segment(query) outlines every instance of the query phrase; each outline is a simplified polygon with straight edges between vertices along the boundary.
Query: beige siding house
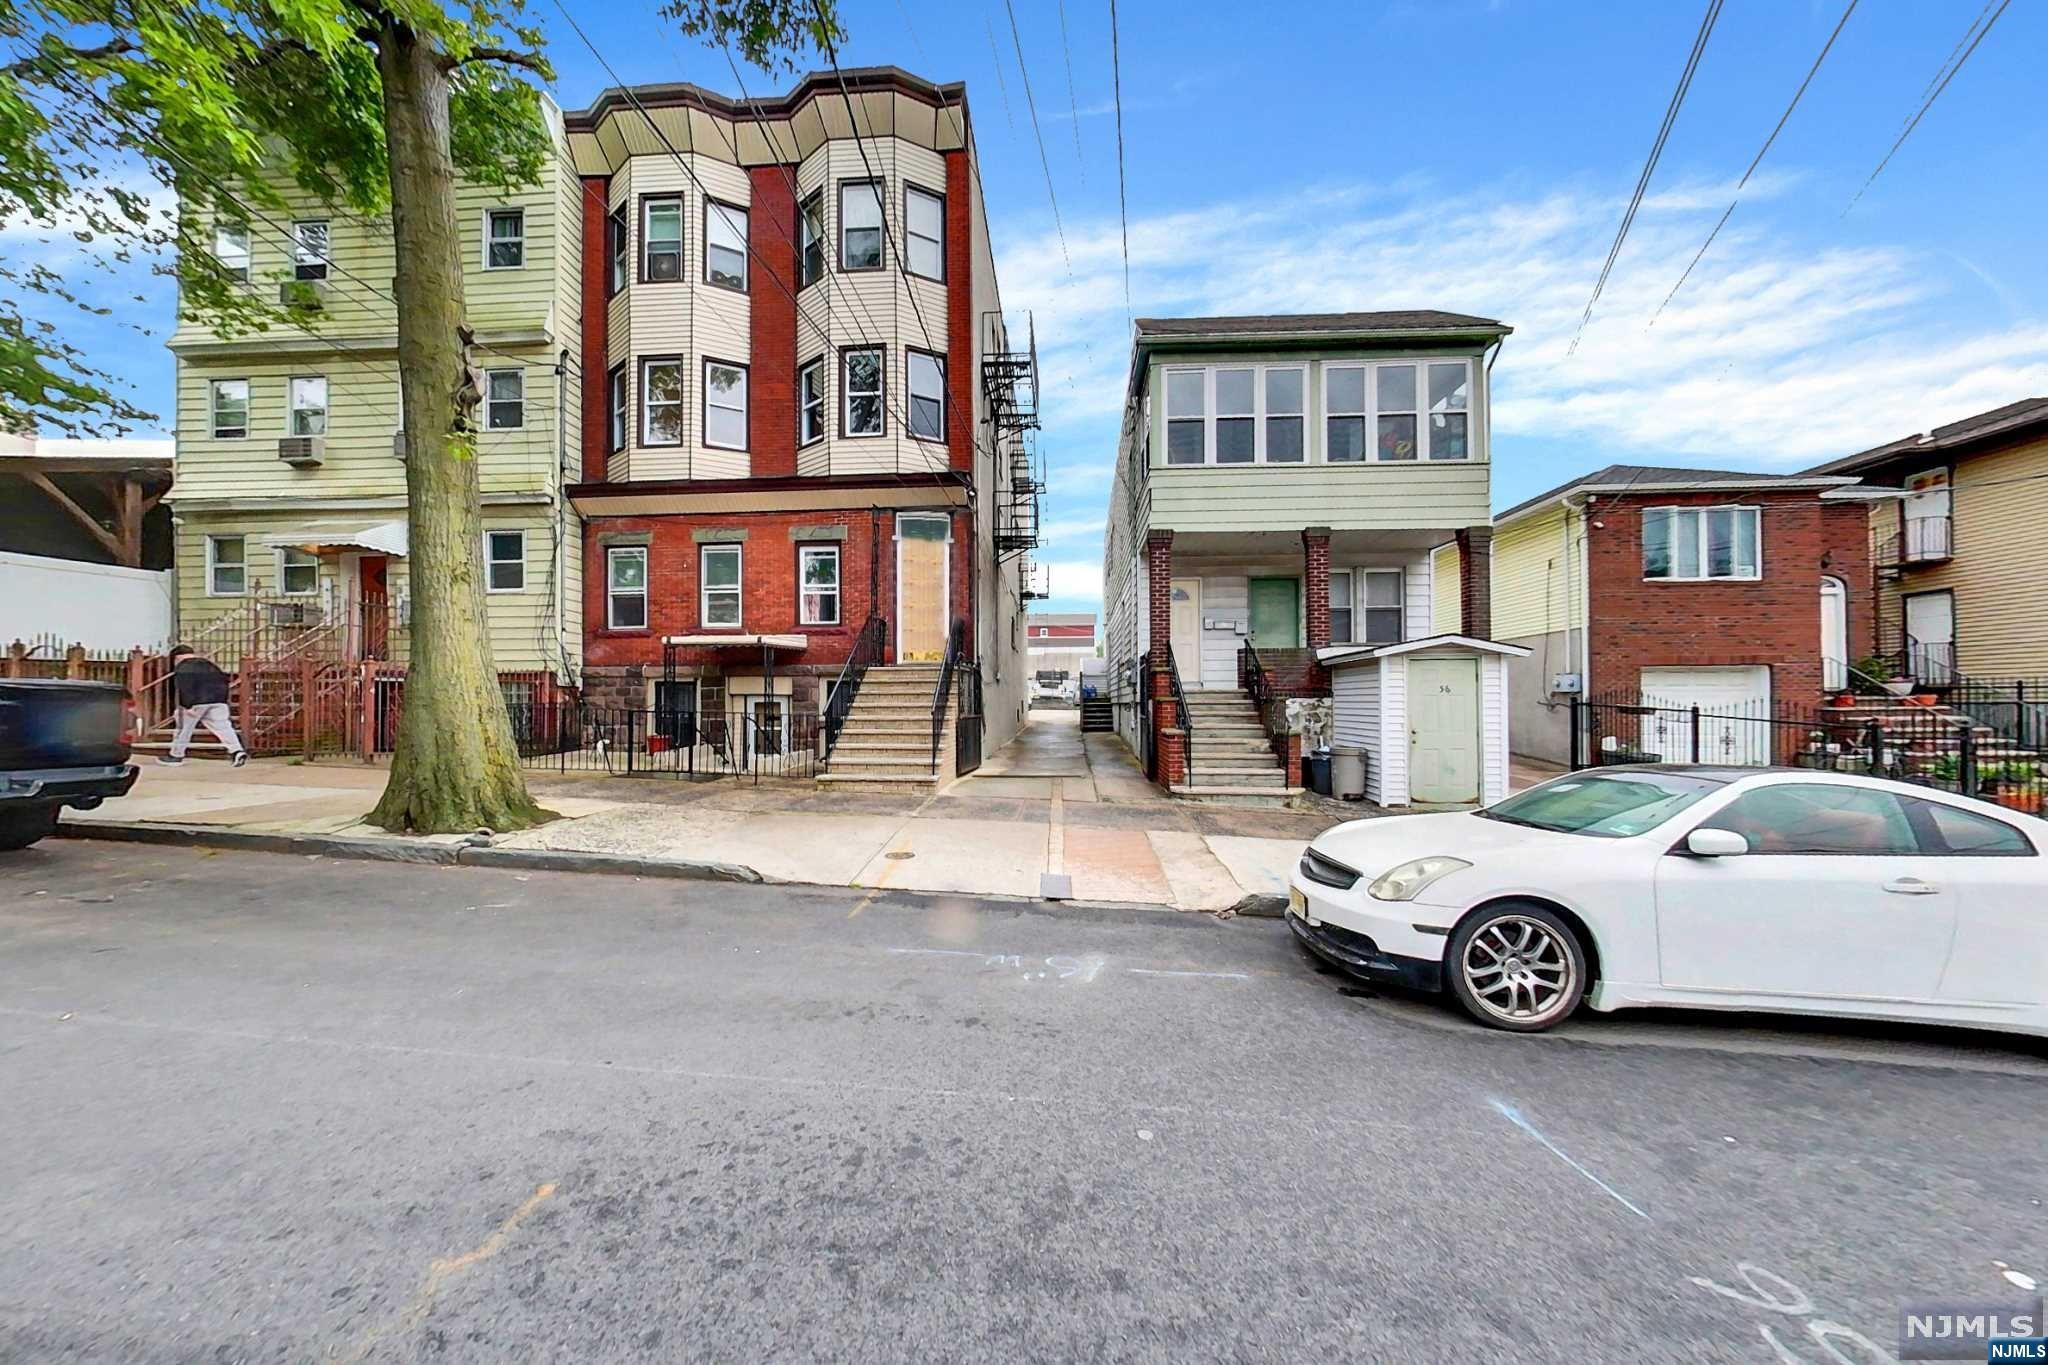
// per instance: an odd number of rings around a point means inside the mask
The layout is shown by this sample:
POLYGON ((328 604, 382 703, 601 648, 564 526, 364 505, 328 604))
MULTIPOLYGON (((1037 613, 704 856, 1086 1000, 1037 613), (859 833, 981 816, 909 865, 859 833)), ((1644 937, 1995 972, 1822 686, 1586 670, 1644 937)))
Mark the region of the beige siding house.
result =
POLYGON ((1228 744, 1235 696, 1328 695, 1329 681, 1318 651, 1489 635, 1484 593, 1468 591, 1461 554, 1483 564, 1491 525, 1488 357, 1510 329, 1493 320, 1433 311, 1139 320, 1106 534, 1104 642, 1121 730, 1168 784, 1201 795, 1296 778, 1294 758, 1276 741, 1272 757, 1286 768, 1275 780, 1257 750, 1228 744), (1161 764, 1155 696, 1161 689, 1195 696, 1213 724, 1181 723, 1178 701, 1161 764), (1190 772, 1179 767, 1182 740, 1194 753, 1190 772))
MULTIPOLYGON (((226 335, 183 321, 168 343, 177 360, 177 483, 168 498, 176 524, 179 633, 227 652, 242 621, 312 631, 330 622, 353 633, 344 650, 404 662, 409 597, 404 453, 400 428, 392 226, 296 195, 287 211, 252 211, 249 222, 217 224, 216 249, 223 262, 246 271, 249 289, 299 301, 296 321, 256 334, 226 335)), ((479 466, 485 529, 476 553, 486 563, 487 613, 494 659, 501 672, 542 673, 573 683, 582 648, 581 529, 562 492, 580 429, 579 385, 567 360, 580 332, 580 183, 566 160, 560 115, 544 105, 558 148, 536 184, 511 193, 469 184, 457 189, 466 268, 465 301, 483 393, 479 466)))

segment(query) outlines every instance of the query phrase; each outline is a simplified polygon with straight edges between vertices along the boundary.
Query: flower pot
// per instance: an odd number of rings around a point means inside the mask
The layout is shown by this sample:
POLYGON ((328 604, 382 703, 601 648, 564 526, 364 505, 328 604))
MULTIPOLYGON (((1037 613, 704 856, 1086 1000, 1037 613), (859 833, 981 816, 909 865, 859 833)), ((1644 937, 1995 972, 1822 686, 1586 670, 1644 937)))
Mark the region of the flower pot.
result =
POLYGON ((1833 697, 1833 705, 1840 708, 1847 708, 1854 707, 1858 700, 1856 694, 1849 692, 1843 692, 1833 697))
POLYGON ((1915 684, 1910 680, 1904 679, 1885 680, 1882 685, 1886 693, 1895 697, 1903 697, 1912 693, 1915 684))
POLYGON ((1905 697, 1907 704, 1923 707, 1931 707, 1938 704, 1939 699, 1935 694, 1927 693, 1920 693, 1905 697))
POLYGON ((1993 799, 2000 805, 2023 813, 2038 814, 2041 810, 2043 802, 2043 792, 2037 788, 2014 788, 1999 791, 1993 799))

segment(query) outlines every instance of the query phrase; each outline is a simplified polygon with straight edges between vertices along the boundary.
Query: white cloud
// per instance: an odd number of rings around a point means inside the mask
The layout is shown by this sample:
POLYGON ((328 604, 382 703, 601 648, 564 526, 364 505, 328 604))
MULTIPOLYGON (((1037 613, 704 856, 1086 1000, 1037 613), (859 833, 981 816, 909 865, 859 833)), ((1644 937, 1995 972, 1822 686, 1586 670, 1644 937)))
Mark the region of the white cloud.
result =
POLYGON ((1098 514, 1050 518, 1043 521, 1040 526, 1040 543, 1046 545, 1077 539, 1098 538, 1105 528, 1105 516, 1098 514))
POLYGON ((1051 560, 1035 562, 1038 574, 1037 585, 1048 590, 1053 604, 1100 604, 1103 593, 1102 565, 1098 560, 1051 560))

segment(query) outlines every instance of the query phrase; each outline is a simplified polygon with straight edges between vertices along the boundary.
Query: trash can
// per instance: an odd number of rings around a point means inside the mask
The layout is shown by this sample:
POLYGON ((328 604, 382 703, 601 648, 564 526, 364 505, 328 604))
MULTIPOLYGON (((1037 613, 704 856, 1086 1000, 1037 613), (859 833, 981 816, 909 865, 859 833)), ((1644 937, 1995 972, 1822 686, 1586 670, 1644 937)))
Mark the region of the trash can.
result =
POLYGON ((1364 798, 1366 782, 1366 756, 1362 749, 1351 746, 1339 746, 1331 749, 1330 772, 1331 795, 1347 800, 1358 800, 1364 798))
POLYGON ((1308 788, 1315 793, 1327 796, 1331 794, 1330 753, 1326 750, 1315 750, 1305 755, 1303 761, 1304 775, 1308 788))

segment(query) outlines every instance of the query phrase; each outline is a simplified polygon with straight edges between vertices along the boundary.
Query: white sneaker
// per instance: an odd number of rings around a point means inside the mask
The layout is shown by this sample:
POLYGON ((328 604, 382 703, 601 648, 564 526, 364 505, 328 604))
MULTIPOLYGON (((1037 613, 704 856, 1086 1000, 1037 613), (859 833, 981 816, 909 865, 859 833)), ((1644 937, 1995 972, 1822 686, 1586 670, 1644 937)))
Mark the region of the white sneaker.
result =
POLYGON ((249 756, 246 751, 237 751, 232 758, 232 767, 239 768, 245 766, 248 761, 249 756))

